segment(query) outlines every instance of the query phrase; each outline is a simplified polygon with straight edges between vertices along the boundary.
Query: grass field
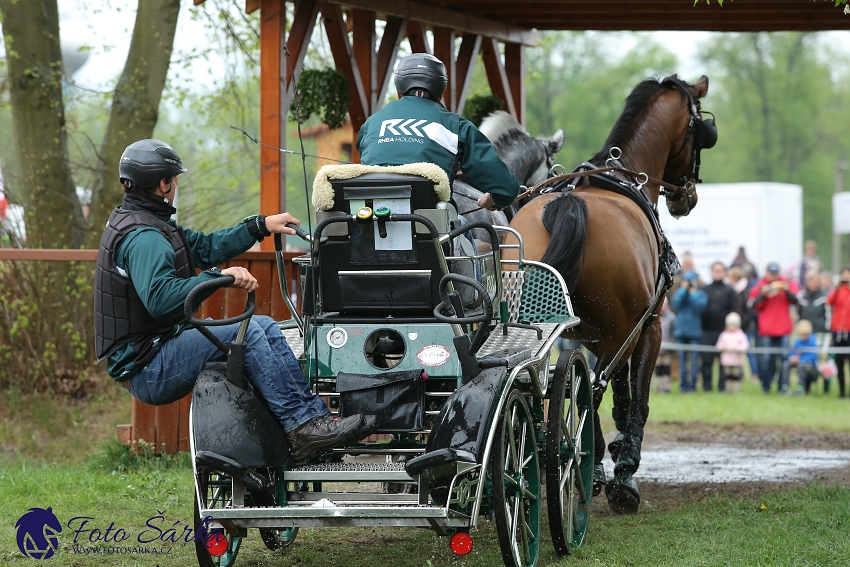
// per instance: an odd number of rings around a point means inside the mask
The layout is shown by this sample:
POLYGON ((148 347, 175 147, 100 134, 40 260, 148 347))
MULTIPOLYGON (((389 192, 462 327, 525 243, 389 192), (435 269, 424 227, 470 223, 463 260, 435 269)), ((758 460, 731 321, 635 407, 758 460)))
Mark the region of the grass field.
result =
MULTIPOLYGON (((540 565, 627 565, 631 566, 776 565, 847 566, 850 555, 850 487, 814 486, 744 497, 717 497, 686 503, 664 512, 645 512, 633 517, 611 517, 601 499, 595 503, 587 542, 571 558, 556 557, 545 532, 540 565)), ((192 544, 156 541, 145 545, 168 551, 167 555, 109 555, 107 550, 117 544, 98 543, 101 553, 75 553, 74 532, 80 521, 67 525, 74 516, 89 516, 89 528, 123 528, 130 538, 118 546, 138 548, 137 537, 149 540, 173 526, 179 535, 192 518, 191 473, 188 468, 164 468, 153 463, 126 473, 96 472, 81 464, 65 467, 49 465, 32 467, 21 464, 0 469, 0 552, 9 565, 131 566, 135 565, 186 566, 196 563, 192 544), (32 507, 51 507, 64 526, 57 555, 47 561, 28 560, 16 550, 14 525, 18 517, 32 507)), ((446 565, 470 567, 501 565, 501 559, 494 527, 486 521, 473 534, 476 548, 464 560, 452 557, 447 540, 425 530, 379 528, 303 529, 293 547, 282 552, 266 552, 255 530, 250 531, 236 564, 247 567, 263 565, 313 567, 336 565, 371 567, 377 565, 436 567, 446 565)), ((81 533, 75 547, 91 547, 86 533, 81 533)))
MULTIPOLYGON (((168 550, 166 555, 112 555, 104 550, 116 544, 97 543, 102 553, 74 553, 74 539, 79 520, 70 529, 67 522, 77 516, 90 516, 89 527, 105 530, 112 522, 114 531, 122 527, 130 538, 120 546, 139 546, 135 539, 144 532, 149 539, 160 532, 146 524, 147 520, 164 531, 173 526, 179 536, 192 520, 192 480, 187 458, 126 460, 117 468, 120 453, 113 444, 105 452, 103 441, 114 436, 114 424, 129 421, 129 400, 121 389, 84 401, 8 398, 0 408, 0 549, 0 556, 13 565, 129 566, 134 565, 184 566, 196 564, 192 544, 152 542, 146 545, 168 550), (51 507, 63 526, 58 555, 46 561, 27 559, 18 551, 15 539, 15 521, 31 507, 51 507)), ((850 565, 850 487, 818 485, 755 491, 710 497, 690 495, 662 508, 644 507, 637 517, 613 517, 601 497, 594 502, 588 541, 570 558, 556 558, 545 530, 540 565, 627 565, 632 566, 687 565, 850 565)), ((451 556, 447 541, 426 530, 373 528, 303 529, 294 547, 281 553, 267 552, 253 529, 236 562, 236 566, 327 566, 496 566, 502 564, 494 526, 486 521, 473 533, 476 549, 464 560, 451 556)), ((652 394, 649 430, 674 428, 683 423, 771 425, 819 430, 850 431, 850 402, 820 393, 805 397, 763 395, 757 386, 747 383, 740 394, 652 394)), ((601 413, 610 432, 610 394, 601 413)), ((91 545, 84 533, 77 537, 77 547, 91 545)))

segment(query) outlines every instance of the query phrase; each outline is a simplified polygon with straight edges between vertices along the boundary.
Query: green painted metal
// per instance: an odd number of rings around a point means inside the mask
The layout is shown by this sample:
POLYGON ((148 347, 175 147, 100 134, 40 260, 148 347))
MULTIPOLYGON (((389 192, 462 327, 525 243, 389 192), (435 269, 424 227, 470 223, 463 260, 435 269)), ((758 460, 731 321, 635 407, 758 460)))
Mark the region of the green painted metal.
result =
POLYGON ((560 280, 552 268, 525 263, 519 315, 519 320, 534 323, 563 323, 568 322, 574 318, 569 309, 560 280))
POLYGON ((316 327, 313 336, 307 337, 306 349, 308 362, 307 376, 316 376, 314 363, 318 365, 318 378, 327 378, 336 377, 339 372, 377 374, 383 371, 391 372, 420 369, 424 369, 431 378, 461 378, 461 369, 453 344, 454 335, 449 325, 439 323, 413 325, 409 324, 393 325, 360 324, 348 325, 323 325, 316 327), (365 355, 365 343, 372 332, 391 328, 401 335, 405 343, 404 357, 397 366, 389 369, 376 368, 370 364, 365 355), (431 345, 439 345, 448 350, 449 356, 445 363, 438 366, 429 366, 422 363, 416 356, 425 348, 431 345), (334 348, 329 345, 328 332, 338 328, 343 329, 347 335, 347 340, 341 348, 334 348))

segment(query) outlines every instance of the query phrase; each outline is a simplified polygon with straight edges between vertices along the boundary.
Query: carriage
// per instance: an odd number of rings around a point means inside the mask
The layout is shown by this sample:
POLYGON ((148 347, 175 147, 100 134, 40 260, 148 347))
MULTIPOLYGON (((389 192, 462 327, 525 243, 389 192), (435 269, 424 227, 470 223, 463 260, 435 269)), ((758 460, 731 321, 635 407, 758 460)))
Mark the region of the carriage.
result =
MULTIPOLYGON (((561 275, 547 264, 524 259, 521 235, 512 229, 483 223, 459 224, 451 206, 436 193, 434 181, 421 175, 390 170, 328 178, 327 201, 312 235, 301 234, 310 244, 310 254, 298 259, 302 313, 296 311, 288 289, 280 289, 294 317, 279 324, 295 354, 299 355, 309 387, 326 399, 331 410, 343 416, 359 413, 377 414, 380 435, 324 454, 319 461, 300 465, 290 461, 283 431, 241 373, 244 329, 253 310, 251 297, 243 315, 242 331, 232 345, 218 345, 229 355, 226 363, 210 363, 199 378, 193 393, 190 420, 190 442, 193 460, 198 561, 201 566, 232 566, 249 529, 257 528, 268 549, 286 548, 294 541, 300 527, 376 526, 423 527, 446 536, 452 551, 461 556, 472 550, 475 529, 482 516, 494 520, 505 565, 534 566, 540 551, 542 508, 546 506, 555 551, 565 555, 584 541, 588 523, 593 471, 592 375, 581 351, 563 351, 553 365, 556 338, 579 322, 572 309, 569 292, 561 275), (511 232, 514 242, 511 261, 501 258, 503 232, 511 232), (471 229, 487 230, 491 246, 469 242, 471 229)), ((195 288, 185 304, 190 316, 197 297, 227 282, 221 278, 195 288)), ((275 236, 280 281, 285 283, 281 237, 275 236)), ((190 319, 201 329, 212 322, 190 319)))

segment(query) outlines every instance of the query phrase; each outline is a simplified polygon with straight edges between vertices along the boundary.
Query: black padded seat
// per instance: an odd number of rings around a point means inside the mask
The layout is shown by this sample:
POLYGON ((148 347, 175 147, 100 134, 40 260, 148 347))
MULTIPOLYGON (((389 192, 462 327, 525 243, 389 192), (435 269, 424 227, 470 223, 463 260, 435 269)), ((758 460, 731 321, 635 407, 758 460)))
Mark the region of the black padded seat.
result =
MULTIPOLYGON (((343 315, 366 316, 373 314, 416 317, 432 316, 434 307, 439 303, 438 286, 443 273, 437 252, 430 234, 418 232, 412 223, 402 223, 386 238, 381 238, 375 222, 349 222, 346 231, 341 231, 339 226, 324 231, 319 246, 319 257, 322 311, 337 312, 343 315)), ((394 213, 413 213, 420 209, 437 209, 437 201, 433 181, 420 176, 388 173, 370 173, 351 179, 330 181, 334 190, 334 205, 330 210, 352 215, 363 205, 375 209, 386 205, 394 213)))

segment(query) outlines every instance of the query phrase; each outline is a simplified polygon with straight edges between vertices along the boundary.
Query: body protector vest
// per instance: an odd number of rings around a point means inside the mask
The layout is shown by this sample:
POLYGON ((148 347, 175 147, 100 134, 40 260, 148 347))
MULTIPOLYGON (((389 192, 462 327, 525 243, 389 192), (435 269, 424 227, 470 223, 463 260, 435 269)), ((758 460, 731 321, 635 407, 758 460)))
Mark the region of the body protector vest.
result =
POLYGON ((115 263, 115 250, 119 242, 128 234, 139 227, 154 227, 166 237, 175 250, 175 269, 177 278, 189 278, 195 274, 191 253, 183 232, 176 224, 164 222, 151 214, 141 211, 128 211, 119 207, 112 212, 101 239, 97 262, 95 296, 95 314, 96 354, 99 361, 108 357, 124 345, 134 341, 134 350, 153 353, 152 359, 156 351, 150 347, 158 338, 172 330, 173 326, 185 320, 182 312, 167 318, 154 318, 144 306, 129 277, 115 263))

